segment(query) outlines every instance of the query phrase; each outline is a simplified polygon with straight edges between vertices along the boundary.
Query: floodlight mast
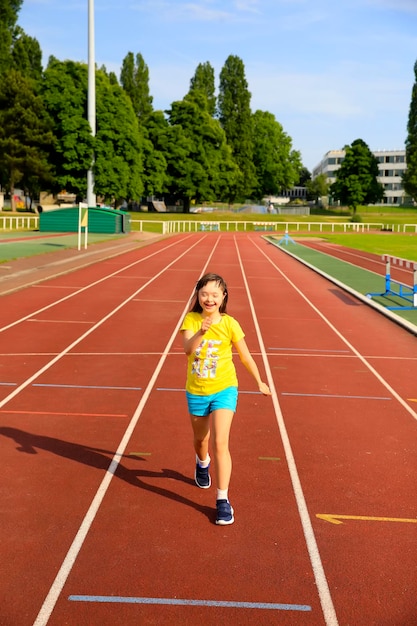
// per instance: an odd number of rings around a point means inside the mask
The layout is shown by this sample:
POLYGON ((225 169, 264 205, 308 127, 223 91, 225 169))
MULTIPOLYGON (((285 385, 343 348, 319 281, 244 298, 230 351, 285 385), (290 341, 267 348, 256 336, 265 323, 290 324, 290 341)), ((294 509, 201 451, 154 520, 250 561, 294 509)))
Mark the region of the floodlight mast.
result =
MULTIPOLYGON (((95 75, 95 46, 94 23, 94 0, 88 0, 88 120, 90 125, 92 136, 95 137, 96 133, 96 98, 95 75)), ((89 207, 96 206, 96 196, 94 192, 94 174, 93 170, 94 164, 94 155, 93 153, 91 166, 87 173, 87 202, 89 207)))

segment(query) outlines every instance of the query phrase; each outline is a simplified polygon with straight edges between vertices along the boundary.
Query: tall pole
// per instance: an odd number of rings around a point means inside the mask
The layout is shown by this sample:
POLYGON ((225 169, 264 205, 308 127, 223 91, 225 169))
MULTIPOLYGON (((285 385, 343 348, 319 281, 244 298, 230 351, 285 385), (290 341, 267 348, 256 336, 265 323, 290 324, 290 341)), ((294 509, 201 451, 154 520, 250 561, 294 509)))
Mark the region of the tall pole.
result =
MULTIPOLYGON (((95 75, 95 48, 94 25, 94 0, 88 0, 88 119, 91 129, 92 136, 95 137, 96 133, 96 98, 95 75)), ((87 203, 89 207, 96 206, 96 196, 94 192, 94 175, 93 171, 94 163, 94 155, 93 153, 91 166, 87 173, 87 203)))

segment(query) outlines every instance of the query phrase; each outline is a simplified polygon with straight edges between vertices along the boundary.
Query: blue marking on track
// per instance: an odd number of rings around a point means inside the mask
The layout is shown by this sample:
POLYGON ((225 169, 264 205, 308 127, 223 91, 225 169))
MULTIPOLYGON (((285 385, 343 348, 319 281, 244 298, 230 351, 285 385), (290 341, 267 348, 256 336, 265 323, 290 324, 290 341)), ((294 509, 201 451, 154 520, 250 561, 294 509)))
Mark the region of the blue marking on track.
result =
POLYGON ((206 600, 199 600, 168 598, 127 597, 109 596, 95 596, 71 595, 68 599, 75 602, 108 603, 144 604, 161 605, 201 606, 215 607, 253 609, 260 609, 290 611, 312 611, 311 606, 307 605, 249 602, 220 601, 206 600))
POLYGON ((282 392, 281 395, 284 396, 307 397, 332 398, 352 399, 369 400, 391 400, 391 397, 384 397, 362 396, 347 395, 331 394, 320 394, 306 393, 302 393, 282 392))
POLYGON ((0 386, 17 386, 17 383, 11 382, 0 382, 0 386))
POLYGON ((32 387, 45 387, 62 388, 85 389, 90 389, 113 390, 133 390, 135 391, 143 389, 140 387, 133 387, 111 386, 89 385, 58 384, 46 384, 34 383, 32 387))

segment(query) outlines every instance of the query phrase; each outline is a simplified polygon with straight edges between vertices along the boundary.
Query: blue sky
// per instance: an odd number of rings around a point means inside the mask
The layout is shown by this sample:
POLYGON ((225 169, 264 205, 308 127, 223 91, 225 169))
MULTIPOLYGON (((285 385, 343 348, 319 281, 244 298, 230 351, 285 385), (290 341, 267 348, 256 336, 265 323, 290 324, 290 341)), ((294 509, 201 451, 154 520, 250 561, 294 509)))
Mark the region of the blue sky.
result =
MULTIPOLYGON (((155 109, 168 109, 174 100, 182 99, 189 89, 190 81, 199 63, 210 62, 216 72, 216 87, 220 71, 229 55, 237 55, 243 61, 251 99, 251 109, 272 112, 292 139, 293 148, 301 152, 303 164, 311 171, 328 150, 341 148, 360 137, 374 150, 404 148, 417 51, 417 0, 249 0, 95 0, 95 58, 98 66, 104 65, 119 76, 122 62, 128 52, 141 53, 149 69, 151 93, 155 109)), ((45 66, 49 56, 87 62, 88 54, 88 0, 24 0, 18 22, 25 32, 40 42, 45 66)))

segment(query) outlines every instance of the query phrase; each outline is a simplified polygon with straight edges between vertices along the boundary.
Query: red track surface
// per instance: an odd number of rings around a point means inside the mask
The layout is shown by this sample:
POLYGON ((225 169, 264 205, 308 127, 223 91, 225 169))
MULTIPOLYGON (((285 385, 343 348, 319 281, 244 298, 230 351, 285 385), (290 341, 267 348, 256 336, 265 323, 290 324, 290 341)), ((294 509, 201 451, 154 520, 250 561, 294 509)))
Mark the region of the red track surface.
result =
MULTIPOLYGON (((366 269, 382 276, 386 274, 386 262, 381 255, 349 248, 323 241, 310 240, 305 238, 301 241, 304 245, 352 264, 366 269)), ((400 282, 409 286, 413 284, 413 262, 408 262, 408 268, 405 262, 400 264, 400 260, 394 261, 394 257, 390 257, 391 261, 390 273, 393 280, 400 282)))
POLYGON ((3 470, 0 482, 2 508, 1 522, 1 626, 51 625, 92 626, 152 624, 186 625, 243 624, 386 626, 411 626, 417 622, 417 499, 417 338, 349 296, 338 297, 338 289, 255 234, 206 234, 178 236, 20 291, 2 298, 0 401, 3 470), (184 395, 185 361, 177 331, 196 280, 207 269, 223 274, 229 284, 230 312, 243 324, 248 343, 274 391, 272 400, 255 393, 251 378, 237 362, 241 393, 231 441, 234 466, 230 495, 237 519, 232 527, 214 525, 214 490, 199 490, 193 483, 194 457, 184 395))

